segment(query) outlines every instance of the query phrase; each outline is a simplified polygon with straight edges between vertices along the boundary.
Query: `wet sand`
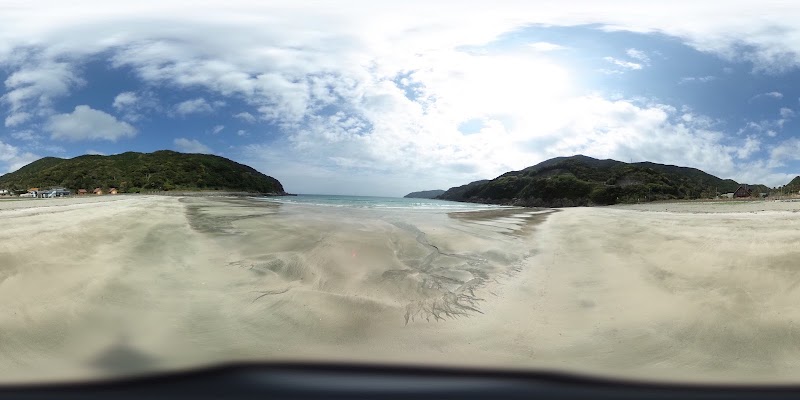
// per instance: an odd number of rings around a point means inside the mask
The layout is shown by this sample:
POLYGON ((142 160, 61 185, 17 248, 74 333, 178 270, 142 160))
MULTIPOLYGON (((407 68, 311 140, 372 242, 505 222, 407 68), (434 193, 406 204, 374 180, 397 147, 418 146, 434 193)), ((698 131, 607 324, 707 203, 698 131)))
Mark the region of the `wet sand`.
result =
POLYGON ((0 381, 81 379, 185 368, 238 360, 329 360, 548 369, 649 379, 776 382, 800 380, 800 292, 800 230, 800 215, 784 203, 739 213, 738 204, 712 214, 661 205, 566 209, 555 212, 513 209, 463 213, 300 206, 241 199, 121 196, 79 201, 34 201, 0 202, 0 381))

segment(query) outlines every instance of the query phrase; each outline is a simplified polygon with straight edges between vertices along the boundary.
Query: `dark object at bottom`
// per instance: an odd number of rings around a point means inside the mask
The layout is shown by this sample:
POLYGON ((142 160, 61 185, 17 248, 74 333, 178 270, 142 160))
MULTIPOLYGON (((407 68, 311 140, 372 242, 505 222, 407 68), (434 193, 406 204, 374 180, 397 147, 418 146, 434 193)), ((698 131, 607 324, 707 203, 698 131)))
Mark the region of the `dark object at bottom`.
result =
POLYGON ((512 372, 427 368, 326 364, 236 364, 206 369, 147 377, 88 383, 0 386, 0 399, 131 399, 136 398, 159 399, 164 398, 209 399, 214 398, 237 399, 275 398, 310 399, 350 398, 437 399, 449 398, 468 399, 488 398, 495 399, 537 398, 560 399, 761 399, 794 398, 800 396, 800 386, 726 386, 651 384, 631 381, 618 381, 547 372, 512 372))

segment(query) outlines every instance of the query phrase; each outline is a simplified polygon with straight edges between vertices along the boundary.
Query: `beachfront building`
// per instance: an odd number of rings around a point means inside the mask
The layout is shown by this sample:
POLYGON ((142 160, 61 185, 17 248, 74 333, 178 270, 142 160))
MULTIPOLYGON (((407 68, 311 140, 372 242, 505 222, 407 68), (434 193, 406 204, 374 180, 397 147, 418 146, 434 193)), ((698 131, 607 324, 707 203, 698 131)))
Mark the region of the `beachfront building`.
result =
POLYGON ((77 194, 80 195, 85 195, 89 192, 85 189, 78 189, 77 194))
POLYGON ((109 194, 113 195, 117 195, 118 194, 118 190, 115 188, 110 188, 109 193, 109 194))
POLYGON ((93 194, 98 195, 103 195, 103 190, 100 188, 96 188, 95 190, 94 188, 93 194))
POLYGON ((41 197, 52 198, 69 196, 71 195, 71 191, 62 187, 55 187, 57 188, 46 189, 46 191, 43 191, 43 196, 41 197))
POLYGON ((0 189, 0 196, 4 196, 2 197, 9 196, 10 194, 10 192, 8 190, 4 189, 0 189))
POLYGON ((734 193, 734 197, 737 198, 751 197, 752 193, 752 189, 747 185, 740 185, 734 193))

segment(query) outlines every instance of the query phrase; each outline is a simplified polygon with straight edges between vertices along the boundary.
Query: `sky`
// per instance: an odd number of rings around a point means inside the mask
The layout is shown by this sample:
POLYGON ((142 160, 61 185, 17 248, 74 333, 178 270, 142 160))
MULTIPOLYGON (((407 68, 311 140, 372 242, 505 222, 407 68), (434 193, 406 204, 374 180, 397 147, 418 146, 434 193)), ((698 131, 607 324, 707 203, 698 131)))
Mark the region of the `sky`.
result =
POLYGON ((521 169, 553 157, 577 154, 627 161, 650 161, 698 168, 721 177, 776 187, 800 174, 800 18, 800 6, 791 1, 664 2, 579 0, 555 2, 549 1, 262 1, 32 1, 3 0, 0 10, 0 173, 10 172, 40 158, 172 149, 185 152, 214 154, 247 164, 281 181, 288 192, 301 193, 401 196, 415 190, 443 189, 521 169))

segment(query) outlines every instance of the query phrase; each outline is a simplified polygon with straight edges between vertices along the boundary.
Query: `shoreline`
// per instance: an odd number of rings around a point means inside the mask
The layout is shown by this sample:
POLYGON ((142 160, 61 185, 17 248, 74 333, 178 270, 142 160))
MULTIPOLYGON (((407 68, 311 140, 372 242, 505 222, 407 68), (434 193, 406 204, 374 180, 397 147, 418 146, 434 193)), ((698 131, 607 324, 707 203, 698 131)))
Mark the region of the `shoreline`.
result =
MULTIPOLYGON (((583 205, 548 205, 543 206, 539 205, 525 205, 532 202, 516 199, 491 200, 487 199, 455 200, 434 198, 440 200, 474 204, 479 204, 520 207, 529 208, 555 208, 559 209, 581 207, 611 207, 635 205, 650 204, 681 204, 686 203, 690 204, 699 203, 741 203, 764 202, 774 201, 779 202, 800 202, 800 197, 796 196, 783 196, 779 198, 774 197, 756 198, 730 198, 708 199, 683 199, 657 200, 633 203, 599 204, 593 204, 591 203, 583 205)), ((579 200, 561 199, 556 202, 563 203, 565 200, 571 203, 579 200)))

